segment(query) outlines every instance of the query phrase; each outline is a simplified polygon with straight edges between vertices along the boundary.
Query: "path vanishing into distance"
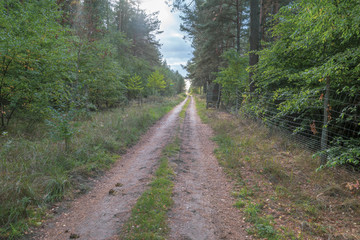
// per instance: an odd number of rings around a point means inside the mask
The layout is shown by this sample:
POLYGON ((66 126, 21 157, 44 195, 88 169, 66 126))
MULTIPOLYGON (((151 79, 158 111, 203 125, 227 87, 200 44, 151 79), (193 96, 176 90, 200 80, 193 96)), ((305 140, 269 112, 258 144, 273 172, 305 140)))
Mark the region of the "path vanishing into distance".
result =
POLYGON ((211 141, 212 131, 207 125, 202 123, 197 114, 193 98, 189 96, 189 104, 182 124, 179 119, 179 114, 184 106, 187 99, 181 103, 159 121, 142 137, 140 141, 115 163, 114 167, 102 177, 96 180, 92 190, 69 203, 62 203, 63 207, 56 209, 57 214, 47 222, 43 226, 31 239, 52 239, 57 240, 74 238, 87 240, 122 239, 121 230, 131 215, 131 210, 142 193, 146 190, 157 167, 162 150, 178 133, 179 126, 181 144, 179 156, 170 163, 175 173, 174 182, 173 199, 174 203, 168 214, 168 221, 170 232, 168 239, 179 240, 251 239, 245 232, 245 224, 238 209, 232 206, 234 202, 231 193, 233 187, 231 182, 226 177, 213 154, 215 144, 211 141))

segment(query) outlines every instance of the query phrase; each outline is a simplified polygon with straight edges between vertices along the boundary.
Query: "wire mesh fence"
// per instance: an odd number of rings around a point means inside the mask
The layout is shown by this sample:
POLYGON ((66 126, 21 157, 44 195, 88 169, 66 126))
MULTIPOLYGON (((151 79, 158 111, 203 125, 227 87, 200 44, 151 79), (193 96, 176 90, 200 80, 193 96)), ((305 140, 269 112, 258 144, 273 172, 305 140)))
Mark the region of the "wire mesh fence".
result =
POLYGON ((316 89, 311 91, 294 94, 294 92, 273 93, 264 95, 258 95, 247 93, 241 95, 237 94, 237 99, 231 103, 227 104, 227 108, 237 113, 241 113, 247 117, 260 121, 264 124, 275 130, 287 135, 298 142, 302 146, 319 153, 326 158, 325 164, 332 165, 348 163, 358 165, 360 160, 360 93, 348 91, 339 91, 329 90, 327 97, 325 89, 316 89), (238 110, 236 101, 242 102, 238 110))

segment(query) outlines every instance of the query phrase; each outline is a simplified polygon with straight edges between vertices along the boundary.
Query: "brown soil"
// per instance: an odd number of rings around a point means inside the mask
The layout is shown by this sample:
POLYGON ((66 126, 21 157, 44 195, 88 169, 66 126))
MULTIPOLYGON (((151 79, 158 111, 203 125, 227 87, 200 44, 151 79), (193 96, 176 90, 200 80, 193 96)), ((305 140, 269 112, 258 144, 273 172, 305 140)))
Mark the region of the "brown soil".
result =
POLYGON ((251 239, 245 232, 245 224, 238 210, 232 206, 235 200, 229 195, 234 186, 226 177, 213 154, 214 148, 214 143, 210 140, 212 136, 212 131, 207 125, 202 124, 196 112, 194 101, 191 98, 191 102, 187 110, 181 133, 181 137, 182 143, 181 147, 180 158, 174 163, 175 167, 176 175, 173 199, 175 203, 169 214, 169 221, 171 230, 170 239, 178 240, 227 239, 251 239))
POLYGON ((112 239, 116 239, 119 231, 130 215, 131 209, 140 195, 144 192, 148 184, 162 149, 173 137, 179 124, 178 115, 186 101, 184 101, 163 118, 144 135, 138 144, 129 150, 127 154, 123 156, 107 174, 97 181, 95 187, 88 193, 72 202, 67 210, 44 225, 40 232, 34 239, 52 239, 56 240, 73 238, 91 240, 112 239))
MULTIPOLYGON (((225 175, 213 154, 215 144, 211 141, 212 131, 207 125, 202 124, 196 112, 193 98, 186 112, 186 116, 181 129, 181 137, 182 143, 179 158, 171 163, 176 173, 174 184, 174 205, 168 214, 171 231, 169 239, 179 240, 191 239, 198 240, 205 239, 209 240, 216 239, 251 239, 244 230, 246 225, 239 211, 233 206, 234 200, 230 195, 233 185, 225 175)), ((175 135, 179 125, 178 115, 185 102, 184 101, 150 129, 137 145, 130 149, 128 153, 122 157, 108 173, 96 182, 95 186, 90 192, 71 202, 66 210, 47 222, 33 239, 56 239, 56 240, 73 238, 90 240, 113 239, 122 239, 118 235, 131 214, 131 210, 140 195, 145 191, 153 173, 162 149, 175 135)))

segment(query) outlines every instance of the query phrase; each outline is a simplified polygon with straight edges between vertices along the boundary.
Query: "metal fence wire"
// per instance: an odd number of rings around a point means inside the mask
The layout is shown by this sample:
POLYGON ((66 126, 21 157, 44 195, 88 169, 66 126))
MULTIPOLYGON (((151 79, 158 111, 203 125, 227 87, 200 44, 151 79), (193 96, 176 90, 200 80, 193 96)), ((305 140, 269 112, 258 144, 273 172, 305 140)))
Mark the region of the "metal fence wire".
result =
POLYGON ((296 97, 293 92, 289 93, 285 92, 278 94, 255 95, 250 93, 244 93, 235 100, 243 103, 236 109, 237 103, 227 104, 227 109, 237 113, 241 113, 247 117, 261 122, 269 127, 286 135, 296 140, 302 146, 317 152, 321 152, 322 158, 326 158, 325 162, 334 162, 334 158, 341 157, 341 161, 358 165, 360 160, 360 93, 344 92, 329 90, 327 94, 325 90, 317 90, 309 91, 304 94, 300 92, 296 97))

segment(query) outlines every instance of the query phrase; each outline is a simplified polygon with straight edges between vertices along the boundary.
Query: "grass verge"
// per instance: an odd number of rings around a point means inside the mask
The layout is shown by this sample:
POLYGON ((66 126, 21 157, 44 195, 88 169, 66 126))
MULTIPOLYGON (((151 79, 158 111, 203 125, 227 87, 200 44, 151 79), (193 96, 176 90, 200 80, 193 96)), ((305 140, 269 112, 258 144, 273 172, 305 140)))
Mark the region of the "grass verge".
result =
POLYGON ((169 230, 167 223, 167 213, 173 202, 171 197, 173 189, 173 184, 172 180, 174 175, 173 169, 169 166, 169 159, 178 153, 180 149, 180 141, 178 137, 173 142, 167 145, 164 149, 161 157, 159 161, 159 166, 151 183, 150 184, 150 188, 142 194, 133 208, 131 216, 128 222, 125 226, 124 235, 121 239, 144 239, 148 240, 153 239, 166 239, 169 230))
MULTIPOLYGON (((87 180, 100 174, 114 163, 126 149, 137 142, 140 137, 148 128, 180 102, 183 98, 164 99, 159 102, 109 111, 95 113, 86 121, 82 120, 71 122, 72 127, 76 130, 76 134, 72 137, 68 151, 64 151, 64 143, 55 141, 44 131, 43 135, 35 132, 31 136, 11 134, 0 136, 0 239, 15 239, 27 232, 30 226, 41 226, 47 207, 53 203, 62 199, 66 196, 70 198, 77 194, 86 192, 89 188, 87 180)), ((39 129, 46 129, 46 126, 40 126, 39 129)))
POLYGON ((197 98, 197 108, 201 119, 210 125, 215 133, 214 141, 218 144, 215 154, 226 173, 233 178, 236 183, 233 192, 235 199, 234 206, 242 210, 246 221, 250 224, 247 231, 255 237, 262 239, 346 239, 360 239, 360 203, 360 195, 359 188, 354 187, 360 177, 359 172, 353 172, 344 168, 324 169, 316 172, 319 163, 317 159, 312 158, 312 153, 305 150, 285 136, 247 119, 212 110, 206 110, 204 100, 197 98))
POLYGON ((190 96, 189 96, 180 113, 179 112, 179 116, 181 120, 181 123, 185 118, 186 111, 190 103, 190 96))

